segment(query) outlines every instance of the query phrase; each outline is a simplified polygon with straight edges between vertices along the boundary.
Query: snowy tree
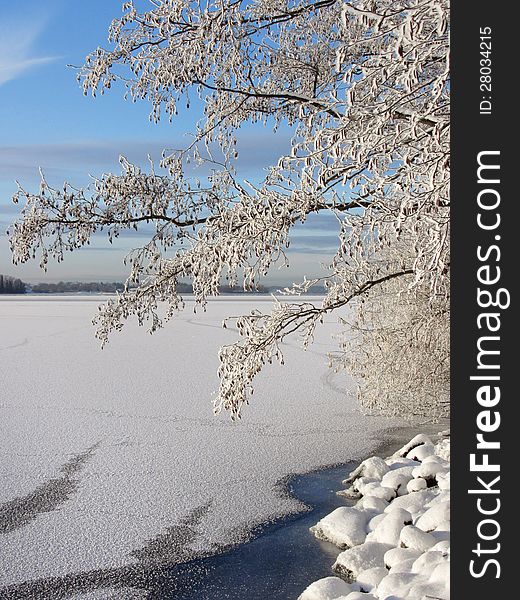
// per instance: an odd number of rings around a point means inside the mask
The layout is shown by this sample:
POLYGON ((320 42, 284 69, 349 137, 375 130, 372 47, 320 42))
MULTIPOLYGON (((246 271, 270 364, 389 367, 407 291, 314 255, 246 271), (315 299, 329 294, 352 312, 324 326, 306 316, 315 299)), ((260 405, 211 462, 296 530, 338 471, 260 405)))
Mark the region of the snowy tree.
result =
POLYGON ((20 279, 0 274, 0 294, 23 294, 26 292, 26 288, 25 284, 20 279))
MULTIPOLYGON (((447 0, 149 0, 140 11, 132 1, 123 4, 123 16, 111 23, 108 49, 97 48, 78 72, 85 93, 100 94, 122 82, 130 99, 150 101, 152 120, 175 119, 180 105, 196 94, 204 106, 204 115, 195 128, 193 142, 181 150, 164 152, 159 171, 152 164, 146 172, 121 157, 122 174, 103 174, 86 189, 50 187, 43 176, 38 194, 19 189, 14 200, 26 202, 20 220, 11 227, 10 240, 15 264, 40 255, 43 269, 50 257, 62 261, 66 252, 87 245, 95 232, 106 231, 111 241, 124 230, 152 223, 155 231, 146 245, 132 252, 126 290, 104 305, 95 319, 102 344, 132 314, 154 331, 185 305, 177 287, 182 279, 190 279, 197 303, 204 306, 224 279, 251 289, 273 265, 286 263, 291 229, 312 214, 326 211, 336 216, 339 224, 338 249, 322 279, 327 291, 322 303, 290 302, 281 295, 269 314, 247 314, 236 320, 241 340, 220 349, 220 387, 215 409, 227 408, 236 417, 252 391, 252 379, 268 361, 283 360, 280 343, 289 333, 300 332, 306 345, 323 316, 351 304, 358 330, 363 331, 365 353, 350 353, 351 342, 342 342, 341 363, 365 378, 370 372, 385 392, 379 400, 371 383, 360 390, 366 406, 392 412, 442 414, 446 403, 426 396, 407 409, 411 382, 433 377, 446 382, 445 363, 435 364, 444 350, 430 348, 436 329, 446 332, 449 309, 449 6, 447 0), (293 132, 290 151, 270 166, 262 185, 253 185, 237 173, 237 130, 246 123, 272 127, 289 126, 293 132), (187 176, 187 162, 210 165, 210 174, 200 181, 187 176), (417 357, 410 347, 420 351, 421 357, 407 377, 402 372, 404 356, 415 362, 417 357), (158 308, 166 302, 166 317, 158 308)), ((306 279, 287 291, 301 293, 319 281, 306 279)))

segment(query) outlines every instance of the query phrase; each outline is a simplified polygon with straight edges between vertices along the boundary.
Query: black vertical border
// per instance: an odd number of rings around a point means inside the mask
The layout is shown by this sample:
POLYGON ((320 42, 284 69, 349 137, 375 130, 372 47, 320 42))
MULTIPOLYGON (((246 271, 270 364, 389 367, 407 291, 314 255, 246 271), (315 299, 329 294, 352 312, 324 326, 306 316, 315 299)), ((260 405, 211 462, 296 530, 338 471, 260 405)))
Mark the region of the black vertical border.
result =
POLYGON ((520 164, 513 166, 518 154, 518 119, 516 115, 520 99, 514 90, 518 85, 518 54, 514 52, 514 42, 520 35, 513 12, 514 4, 492 2, 455 0, 451 5, 452 143, 452 300, 451 304, 452 376, 452 596, 454 600, 475 600, 508 597, 514 593, 516 574, 515 558, 520 548, 514 541, 519 534, 516 520, 511 520, 513 507, 517 504, 515 485, 520 478, 515 463, 520 431, 515 419, 519 393, 514 376, 520 379, 520 364, 515 342, 520 330, 516 316, 516 299, 513 288, 520 255, 516 241, 520 236, 516 218, 519 192, 512 188, 513 177, 520 172, 520 164), (477 260, 477 246, 489 247, 496 235, 500 235, 500 262, 489 261, 501 268, 501 281, 496 287, 506 287, 511 293, 511 306, 501 311, 500 348, 501 401, 496 410, 500 411, 501 425, 497 432, 488 437, 500 441, 501 449, 489 452, 490 461, 498 461, 501 466, 499 487, 501 508, 495 517, 502 530, 495 541, 478 540, 477 526, 484 517, 477 509, 477 496, 468 493, 475 485, 477 473, 470 472, 470 454, 476 451, 477 416, 482 407, 475 401, 479 384, 469 378, 477 373, 477 340, 480 334, 477 325, 479 310, 477 302, 477 268, 483 264, 477 260), (494 232, 482 231, 477 224, 477 195, 482 186, 477 184, 477 158, 479 151, 500 150, 500 184, 494 187, 500 192, 500 227, 494 232), (479 103, 488 93, 480 89, 480 27, 492 29, 492 113, 480 114, 479 103), (501 573, 498 579, 496 566, 490 566, 480 578, 472 577, 469 566, 472 559, 477 559, 476 570, 482 570, 486 556, 500 562, 501 573), (473 552, 480 541, 483 548, 493 549, 500 542, 500 551, 479 557, 473 552))

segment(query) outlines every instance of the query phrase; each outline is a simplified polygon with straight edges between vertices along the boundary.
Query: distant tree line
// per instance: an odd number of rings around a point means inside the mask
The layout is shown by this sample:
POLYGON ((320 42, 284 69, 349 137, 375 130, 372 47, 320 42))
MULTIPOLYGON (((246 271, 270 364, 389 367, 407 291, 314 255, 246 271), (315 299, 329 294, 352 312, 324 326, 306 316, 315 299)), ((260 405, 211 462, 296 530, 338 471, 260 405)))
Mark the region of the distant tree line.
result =
MULTIPOLYGON (((220 285, 219 288, 219 293, 224 295, 229 294, 254 293, 261 294, 268 294, 272 292, 276 293, 279 290, 284 288, 284 286, 272 286, 256 285, 255 289, 251 290, 246 290, 241 286, 220 285)), ((318 285, 313 285, 304 291, 303 294, 316 295, 320 295, 325 293, 325 289, 324 286, 318 285)), ((184 283, 178 283, 177 288, 178 292, 184 294, 189 294, 193 293, 193 288, 192 284, 184 283)))
POLYGON ((65 282, 61 281, 57 283, 49 283, 45 282, 32 285, 31 288, 33 293, 62 293, 69 292, 74 293, 78 292, 101 293, 114 293, 117 291, 123 291, 124 287, 124 284, 120 282, 65 282))
MULTIPOLYGON (((65 282, 61 281, 57 283, 49 283, 45 282, 31 285, 31 291, 34 293, 68 293, 82 292, 97 293, 113 293, 124 290, 124 283, 120 282, 65 282)), ((220 294, 231 294, 244 293, 244 289, 238 286, 234 287, 227 285, 220 286, 220 294)), ((186 283, 178 283, 179 292, 186 294, 193 294, 193 289, 192 284, 186 283)), ((259 284, 254 292, 259 293, 268 293, 279 288, 270 288, 259 284)), ((321 287, 319 291, 324 291, 321 287)))
POLYGON ((26 288, 25 283, 20 280, 20 279, 5 275, 0 274, 0 294, 23 294, 26 292, 26 288))
MULTIPOLYGON (((120 282, 66 282, 50 283, 46 282, 34 284, 27 286, 24 282, 19 279, 4 275, 0 275, 0 294, 22 294, 28 291, 35 293, 49 294, 62 293, 112 293, 124 291, 124 283, 120 282)), ((237 286, 222 285, 219 289, 221 294, 237 294, 244 293, 243 287, 237 286)), ((279 287, 267 287, 262 285, 258 285, 255 290, 248 290, 248 294, 252 292, 262 294, 266 294, 277 291, 279 287)), ((191 283, 178 283, 178 292, 185 294, 189 294, 193 293, 193 288, 191 283)), ((324 293, 324 288, 320 286, 313 286, 306 292, 312 294, 319 294, 324 293)))
MULTIPOLYGON (((252 293, 268 294, 273 288, 269 288, 265 286, 261 285, 256 286, 255 290, 246 290, 241 286, 220 285, 219 290, 220 294, 229 294, 252 293)), ((184 283, 178 283, 178 289, 180 293, 189 294, 193 294, 193 288, 192 284, 184 283)))

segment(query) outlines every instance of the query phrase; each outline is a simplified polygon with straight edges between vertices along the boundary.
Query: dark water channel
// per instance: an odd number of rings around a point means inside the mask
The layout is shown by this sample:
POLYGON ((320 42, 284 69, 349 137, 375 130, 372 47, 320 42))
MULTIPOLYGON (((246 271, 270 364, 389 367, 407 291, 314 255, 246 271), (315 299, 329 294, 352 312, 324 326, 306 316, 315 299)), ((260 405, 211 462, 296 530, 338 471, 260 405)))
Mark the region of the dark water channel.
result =
POLYGON ((309 528, 321 518, 338 506, 345 504, 345 499, 336 495, 336 491, 342 488, 341 482, 353 467, 355 463, 327 469, 295 477, 288 482, 288 489, 291 494, 312 507, 310 511, 300 515, 284 518, 268 526, 253 540, 237 547, 229 552, 175 567, 151 590, 150 598, 157 600, 175 599, 180 600, 219 600, 223 599, 240 600, 279 600, 296 599, 306 586, 315 580, 332 574, 331 567, 339 551, 334 545, 319 541, 309 532, 309 528))

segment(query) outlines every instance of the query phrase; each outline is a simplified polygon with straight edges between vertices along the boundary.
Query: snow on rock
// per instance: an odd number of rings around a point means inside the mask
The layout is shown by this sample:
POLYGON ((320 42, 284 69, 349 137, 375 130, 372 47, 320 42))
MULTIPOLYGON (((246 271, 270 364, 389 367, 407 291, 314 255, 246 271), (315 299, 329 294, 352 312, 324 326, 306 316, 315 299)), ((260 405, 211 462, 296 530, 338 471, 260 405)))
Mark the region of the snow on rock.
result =
POLYGON ((362 591, 371 592, 380 582, 388 573, 387 569, 384 567, 372 567, 374 568, 367 569, 359 573, 356 580, 360 587, 362 591))
POLYGON ((431 484, 437 483, 437 475, 443 475, 448 471, 447 467, 442 464, 438 462, 428 462, 424 461, 421 465, 413 469, 412 475, 415 479, 421 477, 431 484))
POLYGON ((383 459, 374 456, 362 462, 355 470, 350 473, 348 478, 343 483, 346 485, 361 477, 367 477, 376 480, 381 480, 384 475, 389 471, 389 467, 383 459))
POLYGON ((425 511, 425 507, 435 496, 436 492, 432 487, 421 491, 399 497, 395 499, 385 508, 385 512, 388 513, 402 508, 410 512, 414 520, 418 518, 425 511))
POLYGON ((418 461, 396 455, 388 458, 386 461, 391 470, 395 470, 404 467, 409 466, 416 467, 419 463, 418 461))
POLYGON ((445 560, 437 565, 430 576, 430 581, 439 581, 443 582, 449 580, 450 574, 450 566, 449 561, 445 560))
POLYGON ((434 455, 428 455, 418 466, 413 469, 412 473, 413 477, 420 477, 429 476, 430 474, 435 475, 435 474, 444 470, 449 466, 449 463, 439 458, 434 455))
POLYGON ((407 484, 406 488, 408 493, 416 492, 426 488, 428 486, 427 485, 426 481, 422 478, 415 478, 410 480, 407 484))
POLYGON ((446 541, 442 541, 435 543, 437 544, 430 549, 433 551, 438 551, 443 553, 444 554, 449 554, 450 552, 450 541, 448 540, 444 540, 446 541))
POLYGON ((433 442, 429 437, 424 434, 417 434, 412 440, 396 451, 394 456, 403 457, 409 457, 410 452, 411 452, 418 447, 425 445, 429 446, 433 446, 433 442))
POLYGON ((450 462, 450 441, 449 436, 447 439, 443 439, 438 442, 435 447, 435 454, 440 457, 450 462))
POLYGON ((413 548, 425 552, 435 545, 437 542, 436 538, 430 534, 412 525, 406 525, 401 531, 399 541, 401 547, 408 548, 413 548))
POLYGON ((426 583, 420 583, 412 585, 407 596, 407 600, 421 600, 433 598, 436 600, 449 600, 449 588, 442 582, 428 582, 426 583))
POLYGON ((371 534, 371 539, 378 542, 395 546, 399 545, 399 539, 401 531, 406 524, 412 524, 412 517, 410 513, 402 508, 389 513, 387 513, 379 523, 371 534))
POLYGON ((440 489, 444 491, 449 491, 450 489, 450 472, 445 472, 447 473, 439 473, 436 477, 437 483, 440 489))
POLYGON ((358 490, 362 495, 366 496, 370 496, 382 499, 388 502, 393 499, 396 495, 396 491, 392 488, 380 485, 380 483, 376 481, 367 482, 369 483, 364 482, 358 486, 358 490))
POLYGON ((421 556, 422 552, 420 550, 409 548, 394 547, 384 554, 384 560, 385 566, 389 569, 391 569, 400 563, 412 559, 414 561, 421 556))
POLYGON ((417 581, 417 575, 410 573, 391 573, 382 580, 377 589, 377 598, 381 600, 406 599, 411 588, 417 581))
POLYGON ((387 506, 388 506, 388 502, 383 499, 372 496, 364 496, 357 502, 356 507, 360 510, 364 510, 368 511, 372 510, 378 513, 383 513, 387 506))
POLYGON ((365 495, 364 490, 367 485, 375 483, 378 484, 379 480, 375 478, 362 476, 355 479, 351 488, 361 494, 365 495))
POLYGON ((317 530, 327 530, 327 539, 339 539, 359 542, 339 554, 331 569, 343 579, 359 586, 358 591, 354 589, 347 595, 337 596, 338 600, 423 600, 430 597, 440 600, 449 600, 450 530, 450 444, 449 433, 444 432, 440 441, 434 443, 430 437, 420 434, 386 460, 373 457, 364 461, 344 482, 351 486, 340 495, 358 500, 353 508, 341 507, 323 519, 312 529, 318 537, 317 530), (363 528, 364 540, 358 541, 363 537, 359 531, 363 528))
POLYGON ((372 516, 374 512, 364 512, 355 508, 347 507, 339 507, 318 522, 311 530, 318 539, 329 541, 342 549, 348 548, 361 544, 365 541, 367 522, 368 518, 372 516))
POLYGON ((445 541, 449 542, 450 538, 450 523, 447 521, 440 524, 435 530, 430 533, 434 536, 437 542, 445 541))
POLYGON ((427 532, 433 531, 440 525, 449 521, 450 515, 450 502, 448 501, 436 504, 430 508, 421 516, 419 518, 416 523, 417 527, 427 532))
POLYGON ((450 463, 450 461, 445 459, 441 457, 436 454, 434 454, 429 456, 422 462, 427 464, 433 462, 441 464, 447 467, 449 467, 450 463))
POLYGON ((352 486, 352 487, 337 492, 337 495, 342 496, 350 500, 358 500, 361 498, 361 494, 352 486))
POLYGON ((394 566, 389 569, 388 573, 409 573, 416 559, 414 558, 410 558, 397 562, 394 566))
POLYGON ((314 582, 309 586, 305 590, 300 596, 298 600, 336 600, 343 599, 354 590, 353 586, 347 583, 342 579, 338 577, 327 577, 314 582))
POLYGON ((401 495, 408 492, 406 490, 407 483, 415 476, 411 473, 418 467, 404 466, 390 471, 384 475, 381 481, 381 485, 387 487, 391 488, 401 495))
POLYGON ((437 566, 447 561, 447 555, 437 551, 432 550, 424 553, 413 563, 411 571, 417 574, 421 574, 425 577, 429 578, 433 573, 437 566))
POLYGON ((413 449, 409 452, 407 456, 412 459, 421 462, 425 459, 434 454, 435 450, 433 444, 423 444, 413 449))
POLYGON ((368 524, 368 528, 369 532, 373 532, 381 522, 385 519, 386 515, 384 512, 380 514, 378 514, 371 519, 368 524))
POLYGON ((362 571, 375 567, 381 567, 385 566, 384 559, 385 553, 392 548, 389 544, 384 544, 368 541, 361 545, 343 551, 337 558, 332 568, 337 573, 349 581, 355 580, 362 571))

